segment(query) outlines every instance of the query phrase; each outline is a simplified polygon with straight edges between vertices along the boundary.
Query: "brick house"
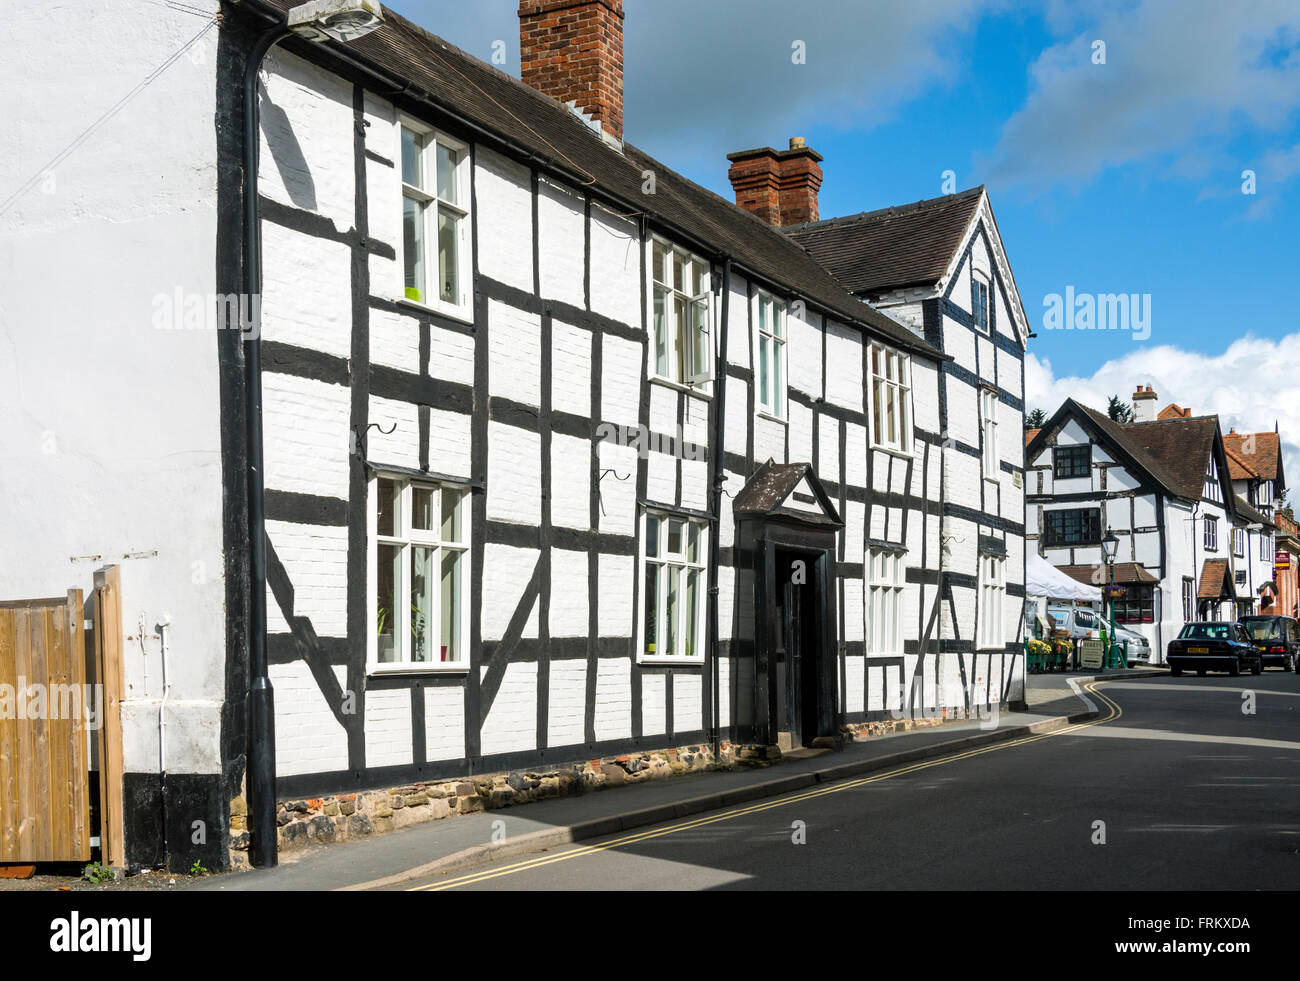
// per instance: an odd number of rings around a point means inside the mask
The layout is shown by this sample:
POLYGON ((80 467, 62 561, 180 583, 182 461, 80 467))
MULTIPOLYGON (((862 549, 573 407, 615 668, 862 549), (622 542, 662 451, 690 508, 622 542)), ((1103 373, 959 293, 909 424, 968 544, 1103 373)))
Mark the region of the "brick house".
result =
POLYGON ((1280 614, 1294 617, 1300 615, 1300 590, 1298 584, 1296 563, 1300 553, 1300 530, 1289 508, 1281 508, 1275 513, 1274 520, 1276 529, 1274 579, 1277 597, 1275 611, 1280 614))
MULTIPOLYGON (((10 301, 40 322, 109 324, 113 342, 86 329, 87 372, 120 377, 114 427, 91 420, 95 442, 6 478, 31 530, 5 540, 6 553, 32 558, 23 575, 0 572, 3 593, 62 588, 69 557, 114 550, 140 556, 123 570, 131 659, 124 713, 132 864, 226 867, 274 803, 684 747, 707 760, 729 743, 790 746, 858 732, 872 722, 1023 702, 1023 355, 1028 327, 984 188, 886 213, 819 221, 820 156, 801 143, 731 155, 736 205, 706 191, 623 140, 621 1, 523 0, 520 82, 383 9, 380 29, 343 42, 282 30, 290 0, 240 0, 195 38, 187 12, 150 8, 150 31, 115 11, 116 61, 140 69, 176 48, 201 53, 152 107, 179 118, 164 142, 146 113, 125 115, 112 159, 131 182, 92 201, 104 224, 78 225, 86 201, 36 200, 20 216, 32 254, 92 268, 113 300, 97 320, 34 274, 10 301), (162 329, 167 315, 247 292, 251 311, 212 330, 162 329), (54 539, 37 541, 52 516, 80 513, 91 492, 114 521, 96 529, 63 520, 54 539), (254 148, 245 141, 247 79, 261 108, 254 148), (250 763, 270 751, 274 791, 255 784, 250 763), (270 729, 259 736, 257 713, 274 691, 270 729), (196 819, 212 830, 200 844, 186 831, 196 819), (927 229, 923 256, 909 253, 918 228, 927 229), (160 682, 165 656, 183 667, 160 682)), ((10 439, 36 446, 46 417, 77 432, 60 368, 49 365, 10 439)), ((20 17, 18 37, 49 27, 20 17)))

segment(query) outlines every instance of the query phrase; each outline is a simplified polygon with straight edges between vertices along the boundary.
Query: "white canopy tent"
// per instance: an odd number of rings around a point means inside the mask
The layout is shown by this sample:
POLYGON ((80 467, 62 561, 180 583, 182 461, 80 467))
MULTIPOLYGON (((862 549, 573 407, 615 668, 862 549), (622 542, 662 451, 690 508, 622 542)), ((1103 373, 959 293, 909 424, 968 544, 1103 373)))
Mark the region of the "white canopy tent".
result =
POLYGON ((1102 593, 1100 587, 1083 584, 1062 572, 1036 553, 1031 551, 1027 555, 1025 592, 1027 598, 1041 598, 1086 603, 1102 603, 1102 593))

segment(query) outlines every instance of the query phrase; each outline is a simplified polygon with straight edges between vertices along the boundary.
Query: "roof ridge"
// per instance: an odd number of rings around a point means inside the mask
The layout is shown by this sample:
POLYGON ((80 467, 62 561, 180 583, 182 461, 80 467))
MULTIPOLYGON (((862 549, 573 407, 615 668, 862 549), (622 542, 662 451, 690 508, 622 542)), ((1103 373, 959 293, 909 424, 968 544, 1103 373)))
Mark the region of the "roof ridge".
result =
POLYGON ((874 219, 892 217, 915 213, 929 207, 936 207, 942 204, 963 201, 985 190, 987 185, 981 184, 954 193, 916 201, 901 205, 893 205, 866 211, 782 227, 782 232, 788 232, 829 227, 857 222, 865 222, 874 219))
MULTIPOLYGON (((531 158, 537 169, 555 169, 574 191, 590 188, 591 196, 631 221, 650 219, 665 225, 712 254, 731 254, 747 274, 801 297, 857 331, 938 361, 949 358, 914 330, 853 294, 846 283, 789 236, 716 192, 670 168, 630 142, 622 141, 621 151, 582 121, 569 107, 483 59, 452 44, 385 6, 386 26, 357 42, 357 52, 363 59, 379 63, 422 98, 427 96, 442 110, 479 126, 491 137, 531 158), (636 195, 647 163, 660 174, 657 200, 636 195)), ((295 0, 266 0, 269 4, 287 11, 295 0)))

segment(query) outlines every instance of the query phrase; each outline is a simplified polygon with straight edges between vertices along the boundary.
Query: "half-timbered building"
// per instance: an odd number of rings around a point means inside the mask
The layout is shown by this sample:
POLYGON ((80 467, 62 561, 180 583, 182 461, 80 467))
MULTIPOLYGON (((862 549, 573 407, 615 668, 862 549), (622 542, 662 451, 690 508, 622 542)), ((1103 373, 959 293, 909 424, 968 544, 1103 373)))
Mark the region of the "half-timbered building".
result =
MULTIPOLYGON (((139 817, 130 835, 135 860, 225 865, 234 800, 250 792, 244 770, 259 752, 255 704, 274 691, 273 758, 278 797, 303 798, 688 745, 808 745, 881 719, 953 714, 1023 702, 1023 354, 1028 328, 984 188, 881 215, 819 223, 820 156, 803 144, 731 155, 735 205, 694 184, 623 139, 621 1, 522 0, 520 81, 384 10, 378 30, 342 40, 283 27, 291 0, 222 3, 219 30, 204 41, 209 133, 184 131, 166 170, 203 177, 160 200, 160 212, 202 246, 187 263, 155 222, 117 260, 124 277, 156 251, 168 253, 156 295, 238 297, 251 275, 258 286, 234 330, 189 333, 164 382, 192 390, 181 418, 189 429, 168 439, 186 470, 155 498, 106 447, 82 483, 115 471, 106 499, 136 503, 121 540, 162 542, 147 575, 127 587, 128 619, 143 656, 128 664, 126 785, 139 817), (257 677, 258 595, 265 575, 267 677, 257 677), (185 549, 169 545, 184 507, 202 511, 185 549), (157 680, 163 642, 188 666, 165 684, 157 680), (196 814, 214 830, 201 847, 184 844, 196 814), (173 768, 150 744, 165 717, 173 768), (167 604, 170 642, 150 625, 167 604), (249 119, 260 164, 247 171, 249 119)), ((140 36, 140 63, 182 28, 168 23, 162 40, 140 36)), ((57 543, 68 553, 92 552, 93 536, 65 535, 57 543)), ((137 422, 153 379, 124 395, 137 422)), ((83 493, 67 483, 45 503, 56 510, 83 493)), ((160 343, 133 325, 121 344, 160 343)))
POLYGON ((1277 434, 1256 434, 1255 439, 1220 432, 1218 416, 1193 416, 1191 411, 1172 404, 1156 414, 1157 392, 1140 386, 1133 396, 1134 421, 1123 424, 1070 398, 1027 443, 1027 538, 1043 557, 1081 581, 1103 586, 1111 579, 1123 589, 1115 604, 1116 622, 1147 637, 1155 660, 1162 661, 1167 644, 1188 621, 1230 618, 1275 607, 1276 587, 1273 578, 1273 520, 1270 513, 1277 503, 1275 486, 1259 477, 1259 467, 1281 479, 1277 434), (1109 531, 1119 539, 1113 571, 1107 568, 1100 543, 1109 531))

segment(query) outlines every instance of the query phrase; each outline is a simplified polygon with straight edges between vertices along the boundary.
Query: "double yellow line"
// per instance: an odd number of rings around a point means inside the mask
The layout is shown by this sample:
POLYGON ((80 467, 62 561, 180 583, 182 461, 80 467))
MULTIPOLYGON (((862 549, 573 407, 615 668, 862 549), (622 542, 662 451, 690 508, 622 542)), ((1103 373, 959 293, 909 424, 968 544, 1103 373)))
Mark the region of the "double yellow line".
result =
POLYGON ((821 787, 686 821, 678 824, 636 833, 595 845, 581 846, 557 854, 540 856, 497 868, 489 868, 440 882, 412 887, 406 891, 443 891, 517 873, 714 824, 813 799, 997 751, 1021 746, 1116 720, 1124 714, 1120 706, 1097 689, 1102 681, 1093 681, 1083 687, 1109 710, 1109 715, 1040 734, 1027 736, 888 770, 860 779, 840 781, 821 787))

